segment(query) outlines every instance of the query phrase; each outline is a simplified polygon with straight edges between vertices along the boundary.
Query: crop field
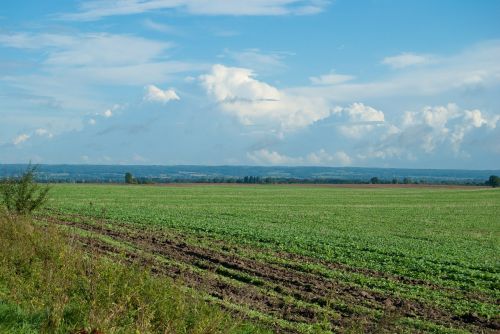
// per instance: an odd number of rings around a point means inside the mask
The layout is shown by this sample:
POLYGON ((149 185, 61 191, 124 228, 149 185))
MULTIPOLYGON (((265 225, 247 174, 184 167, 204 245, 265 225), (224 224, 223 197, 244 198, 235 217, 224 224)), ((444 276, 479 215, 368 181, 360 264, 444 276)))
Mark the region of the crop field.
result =
POLYGON ((55 223, 68 230, 88 248, 113 256, 122 257, 151 268, 154 273, 171 277, 187 288, 198 291, 205 299, 226 309, 265 325, 277 332, 308 333, 353 332, 385 332, 492 333, 500 331, 500 190, 482 188, 456 189, 426 188, 348 188, 301 186, 176 186, 58 185, 53 188, 48 206, 37 214, 38 221, 55 223))

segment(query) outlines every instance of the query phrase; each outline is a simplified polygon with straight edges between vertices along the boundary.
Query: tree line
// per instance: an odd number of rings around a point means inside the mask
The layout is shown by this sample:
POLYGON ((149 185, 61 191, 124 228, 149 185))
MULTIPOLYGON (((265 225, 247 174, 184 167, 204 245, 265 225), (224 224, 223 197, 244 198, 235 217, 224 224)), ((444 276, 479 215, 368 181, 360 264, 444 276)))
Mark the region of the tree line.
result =
POLYGON ((468 182, 448 180, 434 181, 421 179, 419 180, 412 179, 411 177, 384 179, 373 177, 369 180, 351 179, 325 178, 300 178, 278 177, 263 177, 259 176, 229 177, 222 176, 210 177, 184 178, 171 178, 173 179, 158 178, 134 177, 130 172, 126 172, 124 179, 125 184, 144 184, 167 183, 206 183, 251 184, 413 184, 446 185, 459 185, 482 186, 487 185, 493 187, 500 187, 500 177, 493 175, 487 180, 482 182, 466 181, 468 182))

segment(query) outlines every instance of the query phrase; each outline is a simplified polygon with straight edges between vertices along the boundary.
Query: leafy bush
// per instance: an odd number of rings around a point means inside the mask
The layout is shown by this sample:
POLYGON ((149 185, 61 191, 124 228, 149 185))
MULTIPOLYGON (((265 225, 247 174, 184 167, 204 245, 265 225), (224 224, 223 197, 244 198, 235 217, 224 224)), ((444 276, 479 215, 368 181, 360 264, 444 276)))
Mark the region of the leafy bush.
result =
POLYGON ((492 187, 500 187, 500 177, 495 175, 491 175, 486 183, 492 187))
POLYGON ((1 201, 10 213, 27 214, 40 207, 46 202, 48 193, 50 189, 49 185, 42 186, 35 182, 35 175, 37 167, 30 164, 20 178, 10 178, 3 181, 0 184, 1 201))

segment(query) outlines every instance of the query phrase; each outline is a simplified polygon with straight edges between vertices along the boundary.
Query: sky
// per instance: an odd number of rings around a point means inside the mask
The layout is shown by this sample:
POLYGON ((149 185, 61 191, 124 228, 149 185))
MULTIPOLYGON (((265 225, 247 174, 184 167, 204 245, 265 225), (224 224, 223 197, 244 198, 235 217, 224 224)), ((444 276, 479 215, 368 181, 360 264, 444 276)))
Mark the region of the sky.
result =
POLYGON ((149 0, 2 0, 0 6, 0 163, 94 164, 359 166, 364 167, 486 169, 499 169, 500 162, 500 1, 412 0, 149 0))

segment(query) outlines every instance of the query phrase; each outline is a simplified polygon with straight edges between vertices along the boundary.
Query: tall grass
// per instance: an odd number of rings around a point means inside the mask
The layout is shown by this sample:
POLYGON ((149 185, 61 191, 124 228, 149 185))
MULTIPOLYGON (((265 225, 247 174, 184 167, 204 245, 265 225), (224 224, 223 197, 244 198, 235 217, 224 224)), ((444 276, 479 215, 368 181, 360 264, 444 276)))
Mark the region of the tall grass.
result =
POLYGON ((92 333, 176 333, 258 333, 264 331, 251 324, 236 320, 230 315, 175 286, 171 280, 153 276, 143 269, 84 252, 77 244, 54 227, 34 225, 27 217, 11 217, 0 214, 0 333, 92 333))

